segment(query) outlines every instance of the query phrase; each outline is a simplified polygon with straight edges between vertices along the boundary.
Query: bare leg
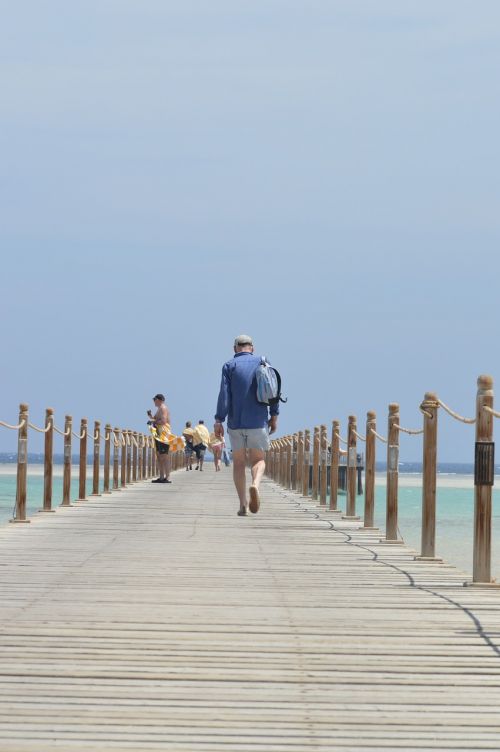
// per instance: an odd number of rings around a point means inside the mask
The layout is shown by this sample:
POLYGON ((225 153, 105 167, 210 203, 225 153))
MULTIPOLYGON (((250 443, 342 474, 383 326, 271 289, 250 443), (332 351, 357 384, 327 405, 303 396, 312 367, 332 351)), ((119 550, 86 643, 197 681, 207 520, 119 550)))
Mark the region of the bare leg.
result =
POLYGON ((158 458, 159 469, 160 479, 164 479, 168 477, 168 464, 167 466, 168 459, 168 455, 164 453, 159 453, 158 458))
POLYGON ((202 471, 204 460, 204 451, 200 451, 199 466, 199 470, 202 471))
POLYGON ((215 448, 214 447, 213 453, 214 451, 214 459, 215 469, 216 471, 220 470, 221 451, 219 447, 215 448))
POLYGON ((238 494, 240 505, 240 510, 248 510, 248 503, 246 497, 246 449, 239 449, 237 450, 233 450, 233 479, 238 494))
POLYGON ((259 488, 265 469, 265 456, 263 450, 249 449, 249 459, 251 468, 252 480, 252 484, 258 488, 259 488))

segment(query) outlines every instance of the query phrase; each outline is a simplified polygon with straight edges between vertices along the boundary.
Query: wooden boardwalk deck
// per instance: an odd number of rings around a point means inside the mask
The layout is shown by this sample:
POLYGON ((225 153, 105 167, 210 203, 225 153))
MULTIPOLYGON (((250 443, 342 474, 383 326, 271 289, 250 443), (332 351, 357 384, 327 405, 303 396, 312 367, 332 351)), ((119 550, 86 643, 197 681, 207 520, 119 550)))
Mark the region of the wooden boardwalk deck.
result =
POLYGON ((262 510, 256 517, 238 518, 229 471, 215 474, 210 466, 203 474, 178 472, 171 487, 140 483, 111 496, 97 498, 53 514, 40 515, 29 525, 0 527, 0 752, 45 752, 49 750, 219 750, 281 752, 320 750, 498 750, 500 746, 500 592, 461 587, 464 576, 448 565, 415 563, 410 548, 379 544, 377 538, 266 481, 262 510))

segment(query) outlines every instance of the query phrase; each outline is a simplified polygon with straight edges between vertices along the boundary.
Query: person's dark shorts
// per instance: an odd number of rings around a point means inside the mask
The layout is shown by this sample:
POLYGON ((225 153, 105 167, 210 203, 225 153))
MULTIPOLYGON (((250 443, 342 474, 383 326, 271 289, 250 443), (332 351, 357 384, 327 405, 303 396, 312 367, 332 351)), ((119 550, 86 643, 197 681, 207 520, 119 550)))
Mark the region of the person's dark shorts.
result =
POLYGON ((155 439, 155 443, 157 452, 160 454, 168 454, 169 452, 169 444, 158 441, 160 440, 155 439))
POLYGON ((195 446, 194 447, 194 451, 196 456, 198 460, 203 456, 207 448, 207 446, 203 444, 199 444, 195 446))
POLYGON ((186 442, 185 448, 184 451, 186 457, 190 457, 193 455, 194 451, 193 444, 190 442, 186 442))

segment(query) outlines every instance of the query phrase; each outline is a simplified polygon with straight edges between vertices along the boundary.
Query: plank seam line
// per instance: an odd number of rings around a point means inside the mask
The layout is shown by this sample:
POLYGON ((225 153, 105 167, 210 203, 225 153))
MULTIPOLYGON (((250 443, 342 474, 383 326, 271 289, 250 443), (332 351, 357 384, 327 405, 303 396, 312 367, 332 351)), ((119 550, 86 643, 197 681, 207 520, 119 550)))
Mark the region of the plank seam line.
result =
POLYGON ((302 507, 302 504, 288 494, 279 491, 283 497, 295 504, 304 512, 312 515, 317 519, 328 524, 330 529, 344 536, 347 544, 366 551, 373 556, 372 561, 392 569, 406 577, 410 586, 416 590, 427 593, 446 602, 464 613, 473 623, 477 634, 494 653, 500 658, 500 647, 495 644, 485 630, 479 618, 475 615, 471 609, 466 607, 449 597, 433 590, 417 584, 412 576, 403 569, 380 558, 378 553, 367 546, 354 541, 351 535, 336 527, 331 520, 323 518, 316 512, 302 507))

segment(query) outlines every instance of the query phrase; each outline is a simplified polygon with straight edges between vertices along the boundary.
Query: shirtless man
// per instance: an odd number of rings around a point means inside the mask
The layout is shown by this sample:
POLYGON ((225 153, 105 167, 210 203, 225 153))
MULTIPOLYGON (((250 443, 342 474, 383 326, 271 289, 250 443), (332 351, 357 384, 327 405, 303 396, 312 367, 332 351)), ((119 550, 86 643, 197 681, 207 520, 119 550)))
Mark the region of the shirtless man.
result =
MULTIPOLYGON (((169 445, 155 439, 156 448, 160 477, 151 481, 154 483, 172 483, 169 479, 170 471, 169 445)), ((170 425, 170 414, 163 394, 156 394, 153 400, 157 410, 154 417, 149 409, 147 415, 153 420, 151 422, 157 429, 159 433, 164 425, 170 425)))

